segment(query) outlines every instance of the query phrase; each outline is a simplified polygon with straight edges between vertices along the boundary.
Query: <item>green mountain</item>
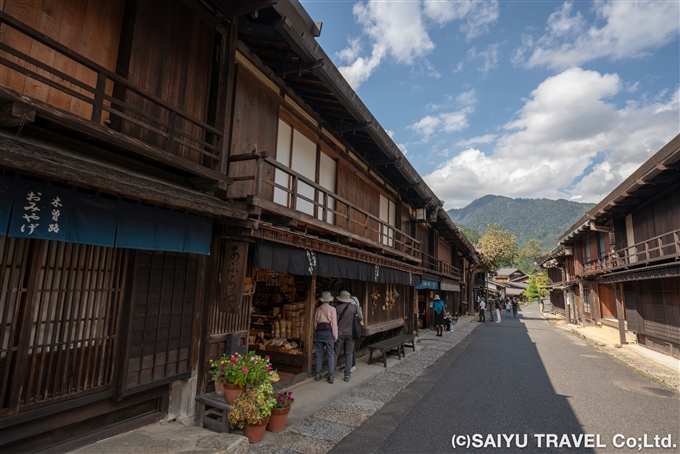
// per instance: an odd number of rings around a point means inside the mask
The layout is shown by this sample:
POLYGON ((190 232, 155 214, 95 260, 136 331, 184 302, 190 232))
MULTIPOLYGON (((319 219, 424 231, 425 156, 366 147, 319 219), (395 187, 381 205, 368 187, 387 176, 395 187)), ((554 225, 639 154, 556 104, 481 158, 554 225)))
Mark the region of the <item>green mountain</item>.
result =
POLYGON ((483 234, 490 223, 496 222, 516 235, 519 249, 524 248, 526 241, 531 238, 541 240, 543 250, 550 250, 556 246, 558 238, 590 209, 596 204, 589 203, 581 203, 564 200, 510 198, 502 196, 488 195, 472 202, 464 208, 446 211, 454 222, 483 234))

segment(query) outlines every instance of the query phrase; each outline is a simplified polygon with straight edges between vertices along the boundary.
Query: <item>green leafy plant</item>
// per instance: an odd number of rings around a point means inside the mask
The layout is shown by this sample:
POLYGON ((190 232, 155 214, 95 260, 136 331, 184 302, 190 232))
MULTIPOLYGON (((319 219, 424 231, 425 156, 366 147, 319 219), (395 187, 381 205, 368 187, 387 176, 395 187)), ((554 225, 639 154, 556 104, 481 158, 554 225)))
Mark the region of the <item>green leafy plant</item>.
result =
POLYGON ((225 353, 221 357, 217 357, 209 361, 209 374, 213 380, 218 381, 227 382, 227 375, 229 362, 229 358, 225 353))
POLYGON ((293 392, 289 391, 279 393, 276 397, 276 402, 273 408, 287 408, 293 405, 295 399, 292 397, 292 393, 293 392))
POLYGON ((235 400, 228 417, 230 424, 241 429, 247 424, 259 424, 264 420, 270 417, 272 409, 276 404, 277 400, 274 396, 274 391, 270 382, 267 380, 256 386, 248 386, 235 400))

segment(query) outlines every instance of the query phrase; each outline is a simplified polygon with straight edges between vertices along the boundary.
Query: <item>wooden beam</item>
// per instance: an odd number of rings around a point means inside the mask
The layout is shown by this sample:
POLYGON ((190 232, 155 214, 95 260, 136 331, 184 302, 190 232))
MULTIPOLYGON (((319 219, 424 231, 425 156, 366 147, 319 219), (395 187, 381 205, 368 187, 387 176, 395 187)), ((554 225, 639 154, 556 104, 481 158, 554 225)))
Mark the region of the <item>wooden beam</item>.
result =
POLYGON ((333 132, 341 135, 347 132, 354 132, 369 128, 372 126, 372 122, 367 122, 362 124, 354 123, 347 125, 341 124, 340 126, 333 129, 333 132))
POLYGON ((224 0, 220 0, 216 2, 217 9, 223 14, 224 18, 233 18, 255 13, 259 10, 278 3, 278 0, 245 0, 229 3, 224 0))
POLYGON ((36 111, 28 106, 24 104, 16 102, 10 102, 4 104, 0 110, 0 122, 6 127, 16 127, 26 123, 34 122, 36 111))

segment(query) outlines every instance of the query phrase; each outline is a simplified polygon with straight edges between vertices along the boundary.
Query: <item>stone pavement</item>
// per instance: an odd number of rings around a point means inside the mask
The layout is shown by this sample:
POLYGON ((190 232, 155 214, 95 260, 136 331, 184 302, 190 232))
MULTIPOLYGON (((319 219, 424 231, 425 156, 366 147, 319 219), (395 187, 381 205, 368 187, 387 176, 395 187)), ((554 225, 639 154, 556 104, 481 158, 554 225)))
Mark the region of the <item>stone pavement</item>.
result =
POLYGON ((566 324, 565 318, 545 311, 542 315, 554 325, 572 333, 591 343, 600 350, 618 359, 631 367, 648 375, 676 391, 680 391, 680 361, 676 358, 656 352, 650 349, 637 344, 634 337, 628 335, 627 339, 628 343, 621 345, 618 331, 608 326, 585 326, 566 324))
POLYGON ((243 453, 306 454, 325 453, 367 419, 417 377, 421 372, 464 338, 477 326, 476 317, 461 317, 452 332, 446 332, 442 338, 436 337, 434 332, 425 332, 420 336, 414 353, 410 348, 406 348, 406 358, 399 361, 395 355, 388 356, 388 367, 384 368, 381 360, 369 366, 367 356, 357 360, 357 371, 351 375, 351 382, 343 382, 341 372, 332 386, 325 381, 315 382, 312 378, 287 389, 293 391, 295 404, 289 416, 286 429, 278 433, 267 432, 263 441, 258 444, 250 445, 240 430, 234 430, 230 433, 221 434, 194 426, 186 426, 177 422, 159 422, 76 450, 71 454, 121 454, 126 453, 171 454, 243 453))
MULTIPOLYGON (((160 422, 75 450, 72 454, 121 454, 125 453, 166 454, 241 454, 249 453, 272 454, 318 454, 326 453, 395 396, 441 356, 457 344, 478 326, 476 317, 461 317, 452 333, 444 333, 443 338, 435 337, 434 332, 426 332, 420 336, 415 352, 407 348, 406 358, 400 361, 393 355, 388 356, 388 367, 384 369, 381 361, 368 366, 366 357, 360 358, 349 383, 342 381, 341 372, 333 385, 325 381, 315 382, 312 378, 290 387, 296 400, 285 430, 279 433, 267 432, 262 443, 250 445, 240 430, 234 430, 226 435, 193 426, 186 426, 177 422, 160 422)), ((590 342, 597 348, 619 359, 630 366, 647 374, 676 390, 680 390, 680 361, 631 343, 618 347, 619 339, 618 332, 608 327, 584 327, 566 324, 563 318, 545 311, 542 316, 549 322, 590 342)))

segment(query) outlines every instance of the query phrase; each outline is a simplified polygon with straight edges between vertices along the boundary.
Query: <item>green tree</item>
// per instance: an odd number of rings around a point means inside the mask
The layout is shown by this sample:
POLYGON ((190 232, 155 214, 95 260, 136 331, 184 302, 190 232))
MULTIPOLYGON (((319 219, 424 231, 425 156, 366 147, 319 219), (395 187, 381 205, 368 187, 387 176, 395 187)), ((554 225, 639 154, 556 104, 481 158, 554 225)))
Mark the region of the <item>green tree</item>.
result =
POLYGON ((525 290, 525 294, 529 302, 537 301, 540 297, 539 294, 539 290, 536 281, 536 276, 532 275, 529 280, 527 289, 525 290))
POLYGON ((544 270, 536 275, 536 283, 539 295, 540 298, 544 298, 549 295, 549 290, 545 289, 549 285, 548 274, 547 270, 544 270))
POLYGON ((459 224, 456 225, 461 229, 461 230, 464 235, 473 246, 476 246, 481 236, 477 231, 469 227, 464 226, 459 224))
POLYGON ((517 247, 516 236, 497 223, 493 223, 488 225, 486 232, 482 235, 477 244, 477 247, 482 253, 483 268, 487 271, 493 271, 505 264, 512 264, 517 252, 517 247))
POLYGON ((535 269, 535 262, 544 255, 544 253, 541 248, 541 241, 534 238, 527 240, 525 248, 521 249, 518 253, 515 261, 513 265, 525 273, 530 274, 534 273, 535 269))

